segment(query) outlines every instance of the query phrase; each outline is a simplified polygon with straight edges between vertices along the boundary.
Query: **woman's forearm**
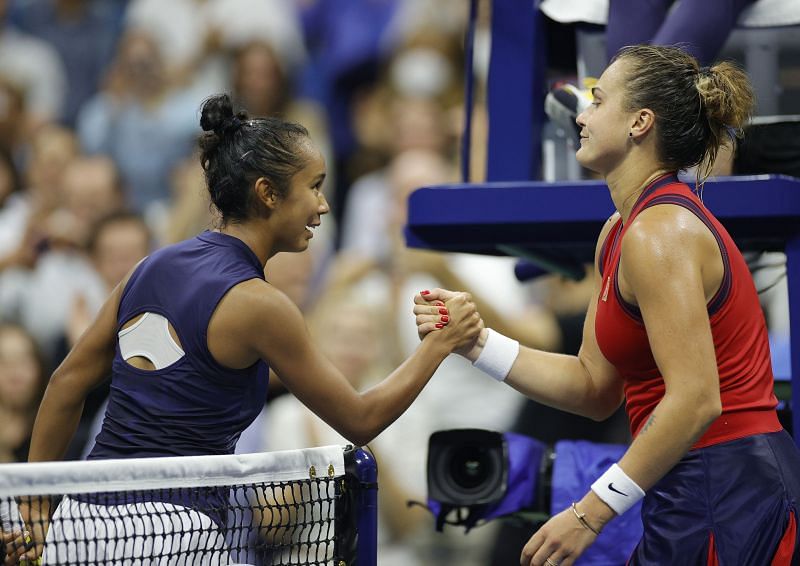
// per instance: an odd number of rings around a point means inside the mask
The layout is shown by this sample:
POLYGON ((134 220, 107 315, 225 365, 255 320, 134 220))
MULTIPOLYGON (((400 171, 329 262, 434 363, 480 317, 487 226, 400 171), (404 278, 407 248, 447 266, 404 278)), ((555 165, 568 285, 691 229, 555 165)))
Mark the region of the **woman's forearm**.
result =
MULTIPOLYGON (((682 397, 665 395, 650 416, 618 464, 625 474, 645 492, 652 487, 664 476, 684 457, 691 447, 720 414, 719 405, 712 400, 706 401, 684 395, 682 397)), ((591 490, 579 503, 580 510, 585 513, 595 527, 600 528, 616 514, 591 490)))
POLYGON ((619 379, 599 376, 597 372, 592 372, 579 356, 552 353, 521 347, 518 357, 505 381, 509 385, 528 397, 540 403, 565 411, 597 420, 603 420, 612 414, 619 406, 623 399, 622 383, 619 379))
POLYGON ((361 394, 361 398, 365 409, 363 418, 359 422, 358 438, 348 438, 363 445, 370 441, 395 420, 408 408, 449 353, 446 344, 431 337, 424 340, 410 357, 397 368, 384 380, 361 394))
POLYGON ((688 452, 691 447, 720 414, 719 404, 711 400, 707 402, 686 395, 674 396, 667 394, 658 404, 619 463, 629 476, 645 491, 651 487, 667 473, 688 452))

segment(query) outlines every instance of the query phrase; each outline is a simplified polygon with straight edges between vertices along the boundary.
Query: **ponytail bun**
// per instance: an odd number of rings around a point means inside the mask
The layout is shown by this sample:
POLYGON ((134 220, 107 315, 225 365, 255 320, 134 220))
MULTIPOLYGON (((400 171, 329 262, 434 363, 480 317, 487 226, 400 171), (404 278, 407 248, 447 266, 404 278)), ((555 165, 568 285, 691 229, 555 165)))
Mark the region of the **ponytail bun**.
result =
POLYGON ((754 95, 746 73, 733 63, 725 61, 712 66, 707 72, 701 72, 698 76, 696 86, 701 98, 707 119, 712 130, 731 129, 739 132, 749 120, 755 104, 754 95))
POLYGON ((203 131, 215 133, 221 135, 224 129, 225 124, 231 120, 234 116, 233 107, 230 97, 226 94, 220 94, 207 98, 202 105, 200 124, 203 131))
POLYGON ((232 102, 228 94, 219 94, 207 98, 202 104, 200 123, 201 127, 206 133, 200 136, 199 143, 201 151, 201 163, 204 169, 207 169, 225 139, 240 130, 244 120, 247 120, 247 113, 243 110, 234 115, 232 102))
POLYGON ((695 84, 701 100, 701 107, 704 111, 709 130, 709 140, 705 153, 698 166, 698 181, 703 180, 709 176, 721 147, 732 142, 734 137, 742 137, 744 127, 749 120, 755 105, 755 97, 746 73, 733 63, 724 60, 708 69, 701 69, 695 84))

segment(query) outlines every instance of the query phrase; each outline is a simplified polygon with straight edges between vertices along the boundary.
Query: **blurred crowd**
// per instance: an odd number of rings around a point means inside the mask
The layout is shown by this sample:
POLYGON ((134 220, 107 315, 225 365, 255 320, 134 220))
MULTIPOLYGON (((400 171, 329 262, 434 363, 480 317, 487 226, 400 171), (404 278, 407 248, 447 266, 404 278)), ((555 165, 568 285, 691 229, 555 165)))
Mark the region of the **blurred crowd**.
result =
MULTIPOLYGON (((522 285, 513 276, 514 259, 416 251, 405 247, 402 233, 408 194, 417 187, 458 181, 459 138, 463 122, 464 38, 470 2, 455 0, 0 0, 0 462, 24 461, 35 412, 49 376, 91 321, 108 293, 139 260, 158 247, 191 237, 216 225, 195 150, 201 102, 211 94, 226 92, 253 117, 275 115, 303 123, 325 154, 328 170, 325 191, 333 209, 306 253, 277 255, 265 266, 266 279, 286 292, 304 310, 315 340, 360 390, 403 360, 418 340, 411 308, 414 292, 438 286, 472 291, 486 324, 528 345, 575 354, 592 281, 572 282, 553 275, 522 285)), ((434 532, 432 518, 423 508, 406 506, 408 500, 425 501, 427 440, 434 430, 468 427, 505 431, 520 426, 524 397, 491 381, 460 358, 447 360, 416 403, 372 445, 380 467, 381 565, 487 564, 494 537, 492 527, 442 535, 434 532)), ((278 450, 345 442, 282 389, 276 379, 263 414, 241 439, 239 451, 278 450)), ((621 443, 628 439, 623 415, 601 431, 589 422, 541 430, 545 442, 566 436, 621 443)), ((93 443, 108 385, 89 397, 79 432, 67 457, 79 458, 93 443)), ((476 92, 480 103, 488 64, 487 2, 482 1, 476 41, 476 92)), ((471 179, 482 180, 486 119, 479 103, 473 119, 474 152, 471 179)))

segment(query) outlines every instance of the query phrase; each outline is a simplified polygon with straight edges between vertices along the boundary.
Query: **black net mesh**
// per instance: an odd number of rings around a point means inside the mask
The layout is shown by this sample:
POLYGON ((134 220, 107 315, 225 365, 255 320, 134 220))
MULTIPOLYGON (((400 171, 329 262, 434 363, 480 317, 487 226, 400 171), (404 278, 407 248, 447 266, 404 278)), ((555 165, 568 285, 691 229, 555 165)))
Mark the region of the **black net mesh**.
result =
POLYGON ((358 482, 351 474, 299 480, 223 485, 208 487, 185 486, 143 490, 105 491, 101 482, 96 493, 38 496, 0 496, 0 522, 3 532, 2 557, 15 556, 22 559, 21 564, 96 565, 120 564, 197 565, 317 565, 351 566, 356 564, 354 553, 355 523, 353 497, 358 482), (30 554, 41 558, 27 561, 30 554))

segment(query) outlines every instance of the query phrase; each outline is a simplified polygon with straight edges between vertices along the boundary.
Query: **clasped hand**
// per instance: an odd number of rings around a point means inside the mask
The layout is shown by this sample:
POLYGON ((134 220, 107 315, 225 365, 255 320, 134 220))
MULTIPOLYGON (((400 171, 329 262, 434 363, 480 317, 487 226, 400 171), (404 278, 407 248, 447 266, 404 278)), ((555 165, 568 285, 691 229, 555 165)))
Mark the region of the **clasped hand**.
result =
POLYGON ((469 293, 451 291, 437 288, 437 289, 422 291, 414 297, 414 309, 419 337, 421 341, 430 333, 444 329, 453 334, 455 345, 452 351, 464 355, 475 347, 481 332, 484 328, 484 324, 469 293))

